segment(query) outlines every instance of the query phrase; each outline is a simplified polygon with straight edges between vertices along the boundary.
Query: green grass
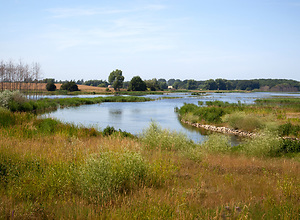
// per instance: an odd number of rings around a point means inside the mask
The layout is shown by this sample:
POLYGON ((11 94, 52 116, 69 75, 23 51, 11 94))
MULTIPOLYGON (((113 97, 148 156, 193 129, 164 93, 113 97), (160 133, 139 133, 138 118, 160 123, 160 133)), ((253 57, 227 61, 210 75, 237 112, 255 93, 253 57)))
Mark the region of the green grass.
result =
MULTIPOLYGON (((300 180, 299 176, 300 164, 300 142, 289 139, 279 139, 278 131, 268 131, 235 147, 231 147, 227 136, 213 133, 204 144, 197 144, 188 139, 184 134, 164 129, 154 122, 137 137, 133 137, 126 132, 108 126, 103 131, 63 123, 50 118, 44 119, 27 112, 12 112, 4 108, 0 108, 0 219, 154 219, 295 219, 299 219, 300 207, 300 180)), ((283 124, 282 133, 293 133, 297 127, 293 124, 283 124)), ((215 103, 207 108, 223 108, 225 112, 233 106, 219 107, 220 103, 215 103)), ((262 111, 255 108, 246 109, 252 113, 262 111)), ((67 104, 78 103, 74 100, 67 104)), ((56 100, 53 105, 57 105, 56 100)))
POLYGON ((35 101, 29 100, 27 100, 23 102, 19 102, 13 101, 9 103, 8 108, 13 112, 42 112, 55 110, 60 107, 62 108, 66 107, 83 105, 96 104, 104 102, 140 102, 151 101, 151 99, 149 98, 130 96, 126 97, 120 96, 114 96, 110 97, 106 97, 86 98, 73 98, 51 99, 47 98, 43 99, 40 99, 35 101))

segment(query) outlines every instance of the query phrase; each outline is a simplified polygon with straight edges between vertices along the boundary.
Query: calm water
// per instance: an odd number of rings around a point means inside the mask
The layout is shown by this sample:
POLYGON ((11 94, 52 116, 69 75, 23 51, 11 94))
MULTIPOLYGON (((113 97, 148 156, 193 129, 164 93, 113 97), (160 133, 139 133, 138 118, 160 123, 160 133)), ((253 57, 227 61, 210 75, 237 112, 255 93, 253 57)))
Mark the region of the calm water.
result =
MULTIPOLYGON (((190 96, 190 94, 182 94, 154 95, 148 95, 145 97, 155 98, 155 99, 163 97, 178 97, 178 99, 165 99, 148 102, 130 103, 105 103, 60 109, 54 112, 47 114, 46 117, 56 118, 64 122, 73 123, 86 126, 91 126, 102 129, 109 125, 122 130, 135 134, 139 134, 148 127, 150 122, 153 121, 157 122, 161 127, 185 133, 190 138, 196 142, 202 142, 206 137, 206 131, 191 127, 181 123, 178 119, 177 115, 174 111, 174 107, 180 107, 185 103, 191 103, 198 104, 198 101, 208 101, 217 100, 226 101, 232 103, 236 103, 239 101, 243 103, 253 103, 255 99, 260 98, 276 96, 293 96, 300 97, 300 93, 293 94, 285 93, 217 93, 207 94, 203 96, 190 96)), ((238 141, 237 137, 231 136, 233 144, 238 141)), ((95 96, 87 96, 90 97, 97 97, 95 96)))

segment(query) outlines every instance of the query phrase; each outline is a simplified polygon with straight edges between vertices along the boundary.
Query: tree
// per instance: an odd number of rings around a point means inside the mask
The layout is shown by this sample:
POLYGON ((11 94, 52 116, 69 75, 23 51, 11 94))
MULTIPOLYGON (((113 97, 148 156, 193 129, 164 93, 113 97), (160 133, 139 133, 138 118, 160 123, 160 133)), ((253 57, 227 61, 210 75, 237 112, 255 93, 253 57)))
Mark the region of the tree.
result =
POLYGON ((226 84, 226 80, 224 79, 219 78, 214 81, 218 84, 217 85, 219 90, 226 90, 227 88, 226 84))
POLYGON ((146 83, 138 76, 134 76, 136 77, 133 77, 129 83, 129 85, 128 90, 135 91, 145 91, 147 88, 146 83))
POLYGON ((206 81, 205 80, 204 88, 208 90, 217 90, 218 89, 218 85, 215 80, 211 79, 210 79, 206 81))
POLYGON ((169 86, 173 86, 174 82, 175 84, 175 79, 170 79, 167 81, 168 85, 169 86))
POLYGON ((159 86, 161 90, 169 89, 168 88, 167 81, 166 80, 161 78, 162 79, 158 79, 159 86))
POLYGON ((113 87, 116 91, 120 89, 121 87, 122 89, 124 78, 124 76, 122 76, 122 71, 117 69, 113 71, 112 71, 109 76, 108 79, 109 82, 113 87))
POLYGON ((61 90, 66 90, 71 92, 74 91, 79 91, 77 84, 73 81, 68 81, 64 83, 61 85, 60 91, 61 90))
POLYGON ((188 80, 187 85, 187 89, 190 90, 196 90, 198 87, 197 82, 194 80, 188 80))
POLYGON ((156 78, 151 79, 153 80, 145 80, 145 81, 147 88, 148 88, 152 91, 156 91, 160 90, 160 87, 158 82, 156 78))
POLYGON ((54 82, 48 82, 46 86, 46 90, 49 91, 55 91, 56 89, 56 84, 55 86, 54 82))

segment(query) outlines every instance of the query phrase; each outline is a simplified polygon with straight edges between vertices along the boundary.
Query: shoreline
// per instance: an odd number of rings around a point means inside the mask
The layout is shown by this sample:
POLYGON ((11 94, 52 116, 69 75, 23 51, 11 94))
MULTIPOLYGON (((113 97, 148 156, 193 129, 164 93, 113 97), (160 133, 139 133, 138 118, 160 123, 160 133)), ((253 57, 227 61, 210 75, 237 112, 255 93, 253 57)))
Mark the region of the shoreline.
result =
POLYGON ((212 125, 207 125, 198 123, 194 123, 181 119, 181 123, 182 122, 191 126, 197 127, 198 128, 202 128, 207 130, 221 133, 226 134, 231 134, 243 137, 254 137, 258 135, 255 133, 247 132, 239 130, 232 129, 227 127, 219 127, 212 125))

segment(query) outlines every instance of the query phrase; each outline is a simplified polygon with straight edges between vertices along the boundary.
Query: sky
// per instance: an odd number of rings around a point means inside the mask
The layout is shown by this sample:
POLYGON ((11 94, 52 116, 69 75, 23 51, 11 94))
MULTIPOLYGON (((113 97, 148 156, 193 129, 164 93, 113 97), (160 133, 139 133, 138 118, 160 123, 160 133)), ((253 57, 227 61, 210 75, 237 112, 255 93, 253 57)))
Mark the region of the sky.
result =
POLYGON ((116 69, 122 70, 125 81, 129 81, 134 76, 139 76, 143 79, 162 78, 206 80, 219 78, 230 79, 254 79, 261 78, 292 79, 300 81, 300 0, 118 0, 14 0, 0 0, 0 60, 7 61, 12 60, 16 62, 21 60, 26 63, 38 62, 41 66, 43 78, 54 78, 58 80, 100 79, 107 80, 109 73, 116 69))

